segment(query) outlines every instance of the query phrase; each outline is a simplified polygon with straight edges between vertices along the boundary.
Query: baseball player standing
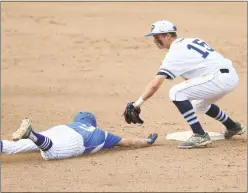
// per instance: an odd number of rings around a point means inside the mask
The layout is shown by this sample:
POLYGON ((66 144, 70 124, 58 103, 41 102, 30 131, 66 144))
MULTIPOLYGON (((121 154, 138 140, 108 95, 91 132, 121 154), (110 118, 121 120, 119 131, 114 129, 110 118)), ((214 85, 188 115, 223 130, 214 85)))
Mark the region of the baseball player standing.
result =
POLYGON ((203 113, 221 122, 226 128, 224 135, 226 139, 230 139, 233 135, 240 135, 245 132, 245 128, 239 123, 234 121, 226 114, 214 103, 233 90, 238 85, 239 79, 231 61, 225 58, 219 53, 209 46, 206 42, 199 38, 177 38, 177 29, 174 24, 163 19, 152 24, 151 32, 145 36, 153 36, 154 42, 158 47, 160 49, 168 49, 168 52, 163 61, 155 77, 146 88, 144 92, 136 102, 132 102, 127 104, 124 115, 127 123, 143 123, 139 116, 140 112, 140 106, 155 93, 166 79, 174 80, 178 75, 185 79, 183 82, 172 87, 169 92, 169 98, 175 105, 193 131, 193 134, 187 141, 180 144, 178 148, 192 148, 206 146, 212 143, 208 133, 204 131, 201 124, 197 118, 196 111, 203 113))
POLYGON ((40 151, 42 157, 46 160, 59 159, 63 159, 78 156, 87 153, 93 153, 97 152, 102 149, 111 148, 116 146, 129 147, 140 148, 149 146, 153 144, 156 140, 158 136, 156 133, 152 134, 147 138, 141 139, 132 139, 122 138, 116 135, 110 133, 101 129, 97 128, 97 123, 94 114, 87 112, 79 112, 74 118, 72 123, 65 125, 58 125, 40 133, 34 131, 31 124, 31 120, 27 119, 23 120, 19 129, 13 133, 12 137, 14 141, 1 140, 1 153, 12 154, 23 152, 34 151, 40 151))

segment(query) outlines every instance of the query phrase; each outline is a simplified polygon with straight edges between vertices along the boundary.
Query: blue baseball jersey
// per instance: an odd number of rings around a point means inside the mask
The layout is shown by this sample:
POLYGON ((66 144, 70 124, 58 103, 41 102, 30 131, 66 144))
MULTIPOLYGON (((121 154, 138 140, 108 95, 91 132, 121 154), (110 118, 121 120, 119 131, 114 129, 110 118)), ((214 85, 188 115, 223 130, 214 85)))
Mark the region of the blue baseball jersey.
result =
POLYGON ((114 147, 117 143, 121 141, 121 137, 118 136, 107 132, 100 129, 92 126, 88 124, 83 124, 79 122, 73 122, 73 123, 66 125, 71 128, 81 135, 82 136, 84 140, 84 144, 81 144, 86 148, 84 152, 84 153, 88 153, 96 151, 98 151, 101 149, 114 147))

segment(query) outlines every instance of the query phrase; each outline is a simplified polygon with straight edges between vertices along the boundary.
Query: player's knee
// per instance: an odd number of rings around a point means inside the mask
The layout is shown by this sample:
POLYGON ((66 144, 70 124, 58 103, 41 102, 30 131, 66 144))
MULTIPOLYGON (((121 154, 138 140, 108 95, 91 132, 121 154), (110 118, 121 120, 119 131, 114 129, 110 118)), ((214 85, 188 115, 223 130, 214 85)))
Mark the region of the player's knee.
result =
POLYGON ((169 97, 171 101, 182 101, 187 100, 187 96, 182 92, 181 91, 180 86, 178 85, 176 85, 172 87, 169 91, 169 97))
POLYGON ((176 101, 176 95, 177 91, 176 86, 173 86, 169 91, 169 97, 171 101, 176 101))

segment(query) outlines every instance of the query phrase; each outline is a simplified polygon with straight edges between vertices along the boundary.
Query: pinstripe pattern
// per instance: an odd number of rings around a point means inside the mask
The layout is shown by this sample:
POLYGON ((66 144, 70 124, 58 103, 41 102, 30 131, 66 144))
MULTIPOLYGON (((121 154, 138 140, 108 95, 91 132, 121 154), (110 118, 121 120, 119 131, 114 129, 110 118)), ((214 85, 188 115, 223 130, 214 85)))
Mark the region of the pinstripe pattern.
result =
POLYGON ((29 139, 22 139, 16 142, 6 140, 2 140, 3 147, 2 152, 8 154, 12 154, 24 152, 35 151, 41 151, 41 154, 43 158, 47 160, 54 159, 61 159, 80 155, 84 152, 85 148, 84 145, 83 147, 84 143, 82 136, 70 128, 64 125, 60 125, 39 133, 45 136, 45 140, 44 141, 40 146, 41 147, 36 146, 34 142, 29 139), (50 141, 50 139, 53 143, 53 146, 47 151, 42 151, 49 147, 50 141))
MULTIPOLYGON (((29 139, 22 139, 16 142, 4 140, 2 140, 3 148, 3 153, 10 154, 32 151, 41 151, 42 157, 46 160, 58 159, 62 159, 77 156, 83 154, 85 150, 83 137, 78 133, 72 129, 64 125, 60 125, 39 133, 46 137, 44 141, 38 148, 34 143, 34 142, 29 139), (53 143, 52 147, 46 151, 52 141, 53 143)), ((104 146, 107 135, 107 132, 105 132, 105 139, 103 143, 95 147, 94 148, 91 153, 94 153, 102 149, 103 145, 104 146)))
POLYGON ((39 151, 39 149, 31 140, 27 139, 21 139, 21 140, 14 142, 15 141, 2 140, 3 147, 2 152, 8 154, 12 154, 24 152, 33 151, 39 151))
POLYGON ((53 142, 53 146, 47 151, 41 151, 41 153, 42 157, 46 160, 57 159, 63 159, 76 156, 83 154, 84 150, 85 150, 84 143, 82 136, 72 129, 64 125, 60 125, 60 126, 55 127, 44 133, 44 135, 49 136, 49 137, 53 142))
POLYGON ((83 154, 83 153, 85 149, 83 145, 83 140, 81 136, 75 132, 76 136, 72 136, 65 141, 60 142, 62 143, 53 144, 53 146, 47 151, 42 151, 41 153, 43 158, 47 160, 54 159, 62 159, 77 156, 83 154))

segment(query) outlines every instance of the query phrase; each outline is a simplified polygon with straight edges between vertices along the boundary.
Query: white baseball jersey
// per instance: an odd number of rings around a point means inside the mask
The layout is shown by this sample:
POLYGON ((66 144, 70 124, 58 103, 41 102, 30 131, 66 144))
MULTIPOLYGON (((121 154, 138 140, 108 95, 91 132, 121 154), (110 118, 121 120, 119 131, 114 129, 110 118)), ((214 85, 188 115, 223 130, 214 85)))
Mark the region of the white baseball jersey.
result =
POLYGON ((231 61, 225 58, 219 53, 210 47, 207 43, 202 40, 198 38, 178 38, 172 43, 170 48, 162 63, 159 70, 158 75, 163 75, 167 76, 167 78, 171 79, 175 79, 175 77, 180 76, 185 79, 189 79, 214 72, 222 68, 228 68, 232 67, 231 61))

